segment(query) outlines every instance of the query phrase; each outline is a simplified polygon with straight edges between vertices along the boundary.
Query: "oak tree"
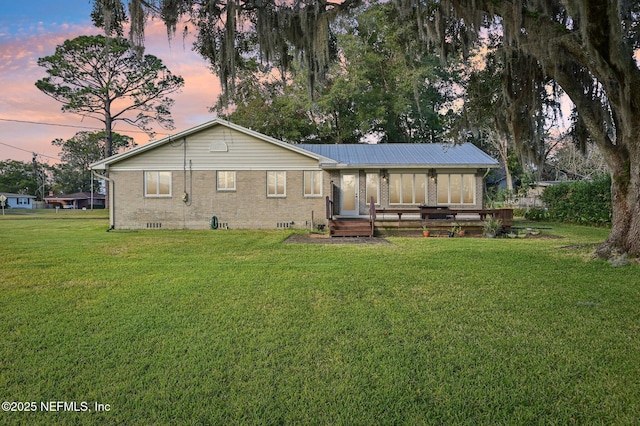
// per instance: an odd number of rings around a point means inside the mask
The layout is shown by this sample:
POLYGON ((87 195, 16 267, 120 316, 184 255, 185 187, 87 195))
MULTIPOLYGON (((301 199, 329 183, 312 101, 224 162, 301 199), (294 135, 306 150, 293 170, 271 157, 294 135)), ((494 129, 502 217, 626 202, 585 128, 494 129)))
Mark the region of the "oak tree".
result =
POLYGON ((548 117, 544 112, 545 106, 538 95, 541 87, 550 87, 556 97, 565 92, 575 106, 577 143, 584 148, 590 140, 597 145, 607 164, 612 177, 612 198, 613 216, 611 233, 598 250, 599 256, 608 257, 617 252, 640 255, 640 70, 636 54, 640 46, 640 3, 636 0, 605 1, 599 0, 530 0, 525 2, 501 0, 446 0, 428 4, 401 0, 398 7, 422 23, 426 37, 436 42, 445 54, 454 46, 469 47, 482 31, 496 31, 502 39, 505 68, 503 84, 512 135, 518 148, 524 150, 544 144, 543 123, 548 117))
MULTIPOLYGON (((85 192, 91 189, 93 180, 94 188, 98 188, 97 182, 93 179, 89 168, 90 164, 106 158, 107 137, 104 131, 95 132, 81 131, 65 141, 59 138, 52 141, 51 144, 60 148, 60 157, 61 163, 55 166, 53 176, 55 191, 61 193, 85 192)), ((135 141, 130 137, 113 132, 112 137, 112 153, 117 153, 136 146, 135 141)))
MULTIPOLYGON (((613 216, 611 233, 598 251, 604 258, 617 251, 640 255, 640 72, 636 55, 640 45, 640 2, 636 0, 605 1, 601 0, 426 0, 397 0, 392 3, 398 7, 400 20, 414 19, 418 24, 417 34, 428 44, 438 45, 442 58, 460 46, 466 52, 484 31, 494 31, 503 38, 505 67, 504 89, 512 135, 519 150, 537 149, 536 144, 544 143, 543 124, 547 117, 538 95, 541 87, 551 85, 557 96, 562 92, 569 96, 577 111, 578 144, 585 146, 589 140, 599 147, 612 174, 612 194, 613 216)), ((361 0, 334 2, 323 0, 295 0, 291 2, 267 0, 129 0, 133 39, 140 40, 147 14, 152 13, 164 20, 170 32, 174 33, 181 18, 190 17, 198 32, 198 51, 211 62, 223 81, 233 80, 235 66, 241 58, 246 39, 256 37, 261 55, 268 61, 276 58, 285 65, 292 49, 305 60, 310 71, 310 85, 327 69, 333 40, 329 24, 333 17, 365 2, 361 0)), ((93 0, 104 8, 119 0, 93 0)))

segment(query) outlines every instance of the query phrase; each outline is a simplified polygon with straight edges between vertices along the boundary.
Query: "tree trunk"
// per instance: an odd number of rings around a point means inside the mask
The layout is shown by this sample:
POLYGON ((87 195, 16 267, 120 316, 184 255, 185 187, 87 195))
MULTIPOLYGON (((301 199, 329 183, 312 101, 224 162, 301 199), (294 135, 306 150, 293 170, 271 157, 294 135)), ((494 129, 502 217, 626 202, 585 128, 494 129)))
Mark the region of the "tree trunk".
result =
MULTIPOLYGON (((104 119, 106 136, 105 147, 105 159, 113 155, 113 134, 112 127, 113 123, 110 111, 110 103, 106 103, 105 106, 105 121, 104 119)), ((105 187, 105 208, 109 210, 110 204, 110 196, 109 183, 107 180, 105 187)), ((108 170, 105 170, 104 175, 108 177, 108 170)))
POLYGON ((506 180, 506 184, 507 190, 511 193, 515 192, 514 191, 514 187, 513 182, 512 175, 509 169, 508 164, 505 168, 506 180))
POLYGON ((508 153, 508 140, 501 136, 497 136, 497 141, 499 152, 505 168, 506 182, 507 189, 511 195, 513 193, 514 189, 512 174, 509 168, 508 153))
MULTIPOLYGON (((625 253, 631 255, 640 256, 640 148, 635 141, 626 141, 622 140, 615 148, 602 152, 611 171, 612 181, 611 191, 612 199, 612 209, 613 213, 611 233, 605 241, 597 250, 597 256, 604 258, 608 258, 616 254, 625 253)), ((640 122, 640 117, 635 120, 640 122)))

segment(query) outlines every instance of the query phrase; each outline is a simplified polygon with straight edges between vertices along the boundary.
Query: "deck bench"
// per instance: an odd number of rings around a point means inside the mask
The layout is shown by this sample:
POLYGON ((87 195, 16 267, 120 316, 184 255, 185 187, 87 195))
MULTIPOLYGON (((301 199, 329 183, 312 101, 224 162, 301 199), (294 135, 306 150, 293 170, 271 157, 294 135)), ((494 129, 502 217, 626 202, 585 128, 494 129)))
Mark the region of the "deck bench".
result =
POLYGON ((376 215, 381 214, 394 214, 398 216, 398 222, 402 222, 403 215, 419 215, 421 222, 448 221, 458 221, 463 222, 470 221, 484 221, 489 217, 503 222, 503 226, 507 229, 511 227, 513 219, 513 211, 510 209, 450 209, 446 207, 437 207, 422 206, 410 208, 375 208, 376 215), (462 219, 457 216, 477 215, 479 219, 469 218, 462 219))

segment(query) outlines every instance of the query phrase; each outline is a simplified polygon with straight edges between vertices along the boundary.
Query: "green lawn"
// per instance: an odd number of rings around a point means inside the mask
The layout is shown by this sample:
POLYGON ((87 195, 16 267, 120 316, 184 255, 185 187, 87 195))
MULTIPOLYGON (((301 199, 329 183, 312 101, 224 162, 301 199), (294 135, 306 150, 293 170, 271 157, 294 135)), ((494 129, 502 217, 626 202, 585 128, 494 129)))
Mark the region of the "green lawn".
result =
POLYGON ((362 245, 281 244, 288 232, 208 231, 172 231, 108 232, 104 211, 10 216, 0 217, 0 387, 3 401, 36 402, 37 412, 0 412, 0 424, 329 424, 333 425, 414 424, 638 424, 640 420, 640 265, 616 268, 590 258, 590 244, 603 240, 608 230, 552 224, 552 233, 564 238, 516 239, 448 238, 389 238, 390 244, 362 245), (58 400, 91 412, 43 412, 42 402, 55 408, 58 400), (108 404, 109 411, 95 412, 95 403, 108 404))

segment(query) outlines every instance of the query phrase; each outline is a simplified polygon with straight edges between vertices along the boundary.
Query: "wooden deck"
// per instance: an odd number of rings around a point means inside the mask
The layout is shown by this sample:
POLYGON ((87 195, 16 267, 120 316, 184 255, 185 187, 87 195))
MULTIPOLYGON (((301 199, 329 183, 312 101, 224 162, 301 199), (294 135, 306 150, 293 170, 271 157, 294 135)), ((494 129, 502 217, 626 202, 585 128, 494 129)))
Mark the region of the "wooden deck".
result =
POLYGON ((399 222, 401 221, 404 214, 405 218, 410 215, 414 218, 418 216, 420 220, 424 221, 441 220, 459 221, 477 220, 484 221, 489 216, 496 220, 502 220, 505 226, 507 221, 509 226, 512 226, 513 214, 513 209, 455 209, 441 208, 419 207, 413 208, 375 208, 377 218, 380 219, 379 215, 396 215, 399 222), (478 216, 476 218, 469 216, 478 216))
POLYGON ((503 230, 508 232, 513 224, 513 209, 450 209, 446 207, 430 207, 426 206, 402 208, 376 208, 372 199, 369 205, 369 218, 363 219, 337 219, 333 217, 333 201, 327 196, 326 212, 331 236, 365 236, 369 237, 379 234, 401 231, 408 232, 420 232, 424 229, 431 231, 434 235, 445 234, 453 228, 458 228, 470 233, 482 233, 484 224, 488 217, 501 221, 503 230))
POLYGON ((509 231, 513 223, 513 209, 456 209, 415 207, 413 208, 376 208, 375 230, 380 234, 401 232, 405 233, 425 229, 430 231, 432 235, 446 235, 453 227, 458 227, 470 234, 482 234, 485 220, 489 217, 502 221, 503 231, 509 231))

